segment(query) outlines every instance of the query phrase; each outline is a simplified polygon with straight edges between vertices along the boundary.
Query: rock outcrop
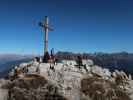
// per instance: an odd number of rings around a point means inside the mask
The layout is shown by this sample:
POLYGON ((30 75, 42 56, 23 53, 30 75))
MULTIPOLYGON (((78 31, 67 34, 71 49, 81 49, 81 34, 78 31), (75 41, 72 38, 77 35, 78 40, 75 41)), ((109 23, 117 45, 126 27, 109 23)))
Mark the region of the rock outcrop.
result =
MULTIPOLYGON (((11 80, 6 86, 5 84, 5 89, 9 92, 5 92, 7 93, 10 100, 18 100, 17 98, 21 98, 20 100, 72 100, 133 100, 133 84, 131 75, 126 75, 123 71, 119 71, 117 70, 113 73, 108 70, 110 69, 103 68, 99 66, 93 65, 93 61, 90 60, 86 61, 84 60, 82 66, 78 67, 74 61, 65 61, 65 60, 61 63, 54 64, 46 63, 39 63, 35 61, 34 61, 27 63, 23 63, 19 66, 12 70, 13 71, 9 73, 9 79, 12 79, 11 80)), ((6 99, 0 99, 1 100, 8 100, 6 99)))
POLYGON ((58 89, 55 85, 51 83, 47 80, 46 79, 46 78, 39 75, 33 74, 28 74, 23 77, 24 78, 19 78, 14 80, 8 84, 5 84, 4 87, 6 87, 8 90, 8 94, 7 99, 2 99, 4 98, 0 99, 1 100, 68 100, 65 97, 60 94, 59 95, 58 89))
POLYGON ((94 100, 131 100, 131 99, 128 94, 124 89, 119 87, 116 83, 117 82, 111 82, 113 81, 103 79, 102 77, 94 76, 92 77, 87 77, 81 80, 81 91, 82 95, 81 100, 83 99, 84 100, 91 100, 89 99, 94 100), (89 97, 90 99, 87 98, 89 97))

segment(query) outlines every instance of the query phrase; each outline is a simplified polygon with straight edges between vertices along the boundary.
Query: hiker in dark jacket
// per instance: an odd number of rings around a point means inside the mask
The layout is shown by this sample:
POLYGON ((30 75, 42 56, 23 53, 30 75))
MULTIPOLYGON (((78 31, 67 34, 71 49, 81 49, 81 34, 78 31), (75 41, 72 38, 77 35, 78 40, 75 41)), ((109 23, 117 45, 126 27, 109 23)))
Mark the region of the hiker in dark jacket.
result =
POLYGON ((77 61, 76 61, 78 65, 79 69, 83 64, 82 63, 82 58, 83 57, 79 56, 77 57, 77 61))

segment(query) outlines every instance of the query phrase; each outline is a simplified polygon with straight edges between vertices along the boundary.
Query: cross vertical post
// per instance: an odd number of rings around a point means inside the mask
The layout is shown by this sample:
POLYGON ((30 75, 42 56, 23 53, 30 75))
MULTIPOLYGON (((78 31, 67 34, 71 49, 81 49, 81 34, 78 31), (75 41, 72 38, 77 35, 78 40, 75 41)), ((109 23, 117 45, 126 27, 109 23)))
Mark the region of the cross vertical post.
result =
POLYGON ((44 53, 48 52, 48 34, 49 28, 48 30, 49 26, 49 23, 48 16, 45 16, 44 28, 45 32, 45 38, 44 42, 45 44, 44 49, 44 53))
POLYGON ((44 40, 44 55, 47 51, 48 53, 48 33, 50 29, 50 31, 54 30, 50 28, 49 25, 49 21, 48 16, 45 16, 45 17, 44 21, 39 23, 39 27, 40 25, 42 27, 45 34, 44 37, 45 35, 44 40))

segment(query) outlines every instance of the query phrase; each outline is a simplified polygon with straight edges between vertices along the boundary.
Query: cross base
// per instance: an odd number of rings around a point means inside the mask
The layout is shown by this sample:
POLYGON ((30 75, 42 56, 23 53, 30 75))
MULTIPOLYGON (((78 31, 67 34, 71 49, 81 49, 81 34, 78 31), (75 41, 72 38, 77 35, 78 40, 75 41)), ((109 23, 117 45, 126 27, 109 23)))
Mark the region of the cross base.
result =
POLYGON ((46 52, 45 53, 43 59, 43 63, 48 63, 50 59, 50 56, 48 51, 46 52))

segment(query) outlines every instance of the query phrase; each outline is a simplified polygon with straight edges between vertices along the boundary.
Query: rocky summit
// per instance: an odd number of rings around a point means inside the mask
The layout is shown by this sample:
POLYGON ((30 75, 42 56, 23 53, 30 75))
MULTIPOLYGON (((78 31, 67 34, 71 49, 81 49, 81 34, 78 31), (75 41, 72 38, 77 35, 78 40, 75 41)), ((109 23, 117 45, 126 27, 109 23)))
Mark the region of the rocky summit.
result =
POLYGON ((92 60, 83 60, 83 65, 81 66, 77 66, 76 62, 72 60, 64 60, 60 63, 53 64, 49 63, 41 63, 36 61, 32 61, 28 63, 22 63, 18 66, 14 66, 16 67, 10 72, 9 73, 9 78, 8 80, 2 79, 0 81, 0 100, 133 100, 133 81, 131 75, 127 75, 124 71, 120 71, 116 70, 114 72, 110 72, 110 70, 105 68, 103 68, 94 64, 92 60))

